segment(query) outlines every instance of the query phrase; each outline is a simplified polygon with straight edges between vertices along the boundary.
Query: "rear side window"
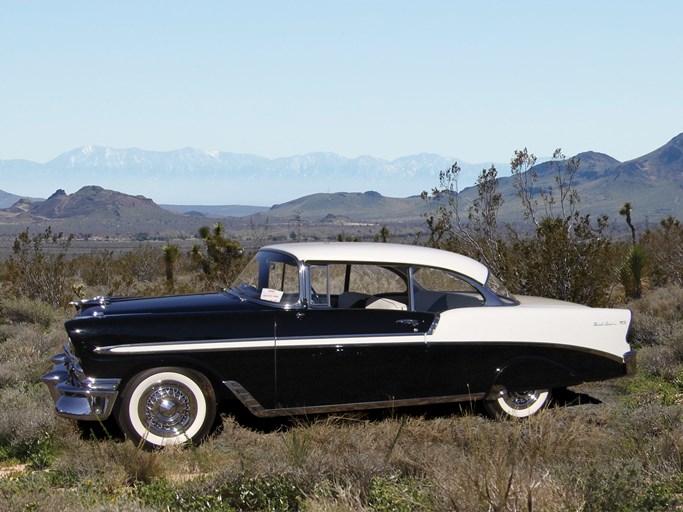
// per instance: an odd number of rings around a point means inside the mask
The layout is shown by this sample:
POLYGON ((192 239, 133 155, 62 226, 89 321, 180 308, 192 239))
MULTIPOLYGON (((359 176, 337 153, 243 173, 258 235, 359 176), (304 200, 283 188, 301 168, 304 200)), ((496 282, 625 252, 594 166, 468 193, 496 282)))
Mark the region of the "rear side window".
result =
POLYGON ((351 268, 348 291, 353 292, 363 293, 371 295, 379 295, 391 293, 407 293, 407 285, 404 279, 396 273, 384 267, 373 265, 353 265, 351 268))
POLYGON ((414 281, 421 288, 425 290, 443 292, 460 292, 479 293, 477 289, 458 275, 448 271, 440 269, 423 267, 417 269, 414 273, 414 281))
POLYGON ((414 285, 414 306, 416 310, 434 312, 440 312, 457 308, 482 306, 485 300, 479 290, 460 276, 452 272, 441 269, 425 267, 415 269, 413 275, 414 285))

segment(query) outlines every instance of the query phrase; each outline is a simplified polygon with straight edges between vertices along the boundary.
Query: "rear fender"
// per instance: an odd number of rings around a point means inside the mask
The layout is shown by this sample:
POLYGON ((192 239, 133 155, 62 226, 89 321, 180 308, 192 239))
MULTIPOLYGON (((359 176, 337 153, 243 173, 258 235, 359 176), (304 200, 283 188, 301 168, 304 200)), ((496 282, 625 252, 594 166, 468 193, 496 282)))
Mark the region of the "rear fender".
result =
POLYGON ((533 389, 548 389, 567 386, 579 383, 580 379, 573 370, 555 361, 545 358, 525 356, 512 359, 497 370, 497 374, 491 386, 491 390, 504 388, 511 391, 519 391, 533 389))

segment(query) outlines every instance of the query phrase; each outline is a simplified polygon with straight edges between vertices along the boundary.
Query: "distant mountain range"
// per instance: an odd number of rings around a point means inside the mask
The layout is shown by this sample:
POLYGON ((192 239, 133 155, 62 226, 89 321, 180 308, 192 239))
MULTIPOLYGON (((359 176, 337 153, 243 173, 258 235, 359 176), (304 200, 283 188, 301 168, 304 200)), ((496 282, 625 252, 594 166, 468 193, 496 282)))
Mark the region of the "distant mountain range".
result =
MULTIPOLYGON (((23 160, 0 160, 1 189, 46 197, 59 188, 72 193, 84 186, 93 184, 131 194, 142 194, 164 204, 246 204, 266 206, 314 193, 323 192, 380 190, 384 195, 402 197, 417 194, 436 183, 439 171, 451 165, 456 159, 433 154, 422 154, 402 157, 392 161, 366 156, 351 159, 332 153, 316 153, 271 159, 257 156, 187 148, 165 152, 86 146, 67 152, 44 164, 23 160)), ((486 164, 463 164, 463 184, 473 184, 477 175, 486 164)))
MULTIPOLYGON (((421 215, 437 205, 426 203, 416 194, 400 198, 386 196, 377 192, 340 192, 307 194, 296 199, 267 208, 250 206, 167 205, 166 210, 147 197, 130 195, 97 186, 85 186, 70 195, 59 189, 46 200, 28 200, 0 190, 0 199, 6 207, 0 211, 0 234, 7 234, 26 224, 38 226, 51 225, 63 231, 84 234, 129 234, 146 233, 156 236, 173 233, 180 236, 194 234, 199 226, 209 223, 208 217, 227 217, 225 221, 237 226, 259 225, 268 222, 292 223, 296 219, 327 225, 361 222, 388 223, 423 223, 421 215)), ((623 163, 603 153, 589 152, 579 154, 580 166, 574 184, 581 198, 580 211, 595 216, 605 213, 613 219, 619 218, 618 210, 628 201, 632 204, 634 221, 639 223, 656 222, 670 214, 683 221, 683 132, 663 146, 641 157, 623 163)), ((511 176, 502 176, 498 187, 505 200, 498 216, 502 222, 521 221, 521 206, 511 176)), ((555 172, 551 162, 543 162, 533 168, 538 176, 536 188, 554 186, 555 172)), ((461 191, 459 198, 464 210, 476 197, 476 187, 469 187, 461 191)), ((306 182, 307 178, 298 175, 284 177, 291 182, 306 182)), ((214 182, 209 180, 196 185, 211 188, 214 182)), ((7 169, 0 167, 4 187, 7 169)), ((434 177, 428 188, 437 185, 438 179, 434 177)), ((443 162, 443 168, 450 167, 452 161, 443 162)), ((159 178, 158 170, 151 173, 159 178)), ((264 174, 263 181, 270 181, 264 174)), ((347 181, 341 181, 340 189, 347 181)), ((49 172, 43 168, 38 172, 49 172)))

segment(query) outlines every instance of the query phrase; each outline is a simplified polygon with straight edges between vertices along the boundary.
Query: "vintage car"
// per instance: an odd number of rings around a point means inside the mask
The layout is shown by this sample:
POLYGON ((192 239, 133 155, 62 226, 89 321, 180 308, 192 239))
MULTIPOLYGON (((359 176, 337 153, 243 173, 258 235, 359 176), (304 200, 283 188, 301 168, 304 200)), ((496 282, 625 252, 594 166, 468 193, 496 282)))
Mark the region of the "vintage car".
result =
POLYGON ((594 308, 536 297, 513 297, 485 265, 462 255, 424 247, 393 244, 332 242, 271 245, 261 249, 236 280, 237 286, 221 293, 149 298, 98 298, 76 302, 77 316, 65 324, 70 343, 53 360, 55 367, 43 377, 55 402, 58 416, 98 422, 113 414, 125 435, 135 442, 154 447, 202 440, 214 424, 218 402, 226 399, 239 400, 254 416, 267 417, 478 400, 484 400, 486 411, 495 416, 527 417, 547 405, 552 389, 634 373, 636 357, 625 340, 631 317, 629 310, 594 308))

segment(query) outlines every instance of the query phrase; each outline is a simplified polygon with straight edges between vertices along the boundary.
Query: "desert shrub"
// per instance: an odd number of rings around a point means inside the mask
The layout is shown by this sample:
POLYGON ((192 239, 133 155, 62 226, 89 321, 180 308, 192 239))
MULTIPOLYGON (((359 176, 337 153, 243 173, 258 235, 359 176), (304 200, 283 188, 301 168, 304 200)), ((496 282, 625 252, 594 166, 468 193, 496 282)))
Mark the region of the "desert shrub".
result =
POLYGON ((49 432, 41 432, 33 437, 16 442, 0 446, 0 460, 11 460, 15 459, 28 464, 30 469, 39 470, 45 469, 51 466, 55 459, 58 451, 58 445, 53 435, 49 432))
POLYGON ((83 283, 88 286, 107 286, 114 280, 116 271, 115 266, 115 260, 113 251, 102 250, 104 251, 94 251, 88 254, 80 255, 74 258, 74 264, 77 274, 83 283))
POLYGON ((0 323, 25 323, 36 324, 42 327, 46 328, 52 324, 58 322, 63 316, 62 312, 58 309, 40 300, 23 297, 7 297, 0 299, 0 323))
POLYGON ((640 365, 654 375, 659 375, 683 372, 683 287, 668 286, 648 292, 642 299, 629 304, 633 313, 632 322, 629 334, 629 341, 636 348, 640 349, 639 360, 640 365))
MULTIPOLYGON (((638 352, 638 367, 641 372, 654 377, 661 378, 665 381, 674 383, 679 381, 683 384, 683 363, 680 346, 658 345, 641 348, 638 352)), ((683 336, 683 331, 680 335, 683 336)))
POLYGON ((11 294, 16 297, 40 300, 54 306, 64 306, 73 298, 72 285, 73 275, 71 263, 66 258, 73 236, 65 237, 62 232, 55 235, 49 226, 44 232, 31 236, 28 228, 19 234, 13 243, 13 253, 4 265, 4 279, 11 294))
POLYGON ((164 271, 163 252, 161 248, 150 246, 141 246, 136 250, 123 253, 117 258, 115 267, 118 275, 135 282, 151 282, 164 276, 164 271))
POLYGON ((591 512, 599 512, 607 510, 618 512, 647 511, 666 512, 675 507, 680 486, 674 477, 663 481, 651 477, 639 464, 632 461, 620 461, 616 464, 610 465, 593 466, 585 475, 582 482, 577 483, 583 494, 584 510, 591 512))
POLYGON ((367 501, 369 506, 373 511, 380 512, 410 512, 422 510, 433 510, 433 505, 430 500, 428 490, 428 486, 422 481, 413 478, 391 477, 377 478, 372 480, 369 495, 367 501))
POLYGON ((161 295, 169 291, 163 278, 165 274, 165 266, 163 249, 159 247, 141 245, 136 249, 116 255, 111 251, 100 251, 78 256, 74 261, 76 269, 82 285, 79 294, 81 298, 98 295, 113 296, 154 295, 161 295))
POLYGON ((204 244, 204 248, 196 244, 191 251, 190 256, 207 285, 212 286, 227 287, 232 281, 245 263, 241 263, 243 252, 241 245, 225 235, 225 230, 222 224, 216 223, 211 230, 207 225, 200 228, 199 234, 204 244))
POLYGON ((234 480, 220 483, 212 482, 207 486, 205 481, 193 482, 179 489, 177 485, 161 481, 157 481, 148 486, 140 486, 137 490, 137 496, 146 504, 156 509, 165 509, 183 511, 210 510, 222 511, 241 510, 287 511, 300 510, 304 497, 299 488, 284 475, 269 477, 239 477, 234 480))
POLYGON ((43 385, 39 384, 8 387, 0 389, 0 460, 10 460, 15 459, 32 465, 37 468, 44 468, 52 462, 58 447, 54 413, 49 403, 49 398, 43 385))
POLYGON ((127 483, 149 483, 165 475, 166 470, 166 466, 163 462, 164 458, 170 458, 168 454, 164 457, 158 452, 148 452, 130 443, 123 443, 115 445, 107 445, 109 455, 116 464, 124 470, 126 477, 127 483))
POLYGON ((588 216, 580 217, 576 215, 573 219, 553 218, 548 217, 541 220, 533 237, 514 236, 509 253, 516 255, 512 272, 506 277, 517 293, 547 297, 594 306, 604 305, 607 298, 607 292, 611 285, 615 258, 610 241, 601 234, 606 226, 605 220, 599 222, 597 228, 593 227, 588 216))
POLYGON ((676 372, 673 376, 665 370, 663 371, 649 372, 647 367, 643 367, 634 378, 626 381, 622 384, 628 394, 628 398, 624 401, 633 408, 640 407, 649 404, 655 404, 667 406, 674 406, 680 403, 683 398, 680 372, 676 372))
POLYGON ((429 245, 466 254, 488 265, 514 293, 537 295, 595 306, 605 304, 614 278, 615 253, 605 231, 608 225, 607 217, 603 216, 594 221, 587 215, 581 215, 578 207, 580 199, 574 185, 580 162, 575 158, 566 160, 558 149, 544 173, 552 178, 552 185, 537 187, 536 158, 525 150, 516 152, 511 162, 514 184, 527 227, 516 224, 505 224, 503 231, 498 220, 498 212, 504 201, 498 190, 498 180, 496 168, 483 169, 476 183, 477 195, 465 212, 461 206, 457 186, 460 169, 456 162, 451 168, 440 173, 439 184, 430 194, 423 192, 422 197, 436 208, 424 216, 429 232, 429 245))
POLYGON ((662 220, 658 229, 645 233, 641 240, 651 265, 650 279, 653 286, 663 286, 667 284, 683 286, 683 227, 679 221, 672 217, 662 220))
POLYGON ((50 366, 50 357, 56 353, 66 339, 60 325, 47 329, 43 327, 25 323, 0 325, 0 377, 0 386, 21 385, 39 382, 40 377, 50 366))

